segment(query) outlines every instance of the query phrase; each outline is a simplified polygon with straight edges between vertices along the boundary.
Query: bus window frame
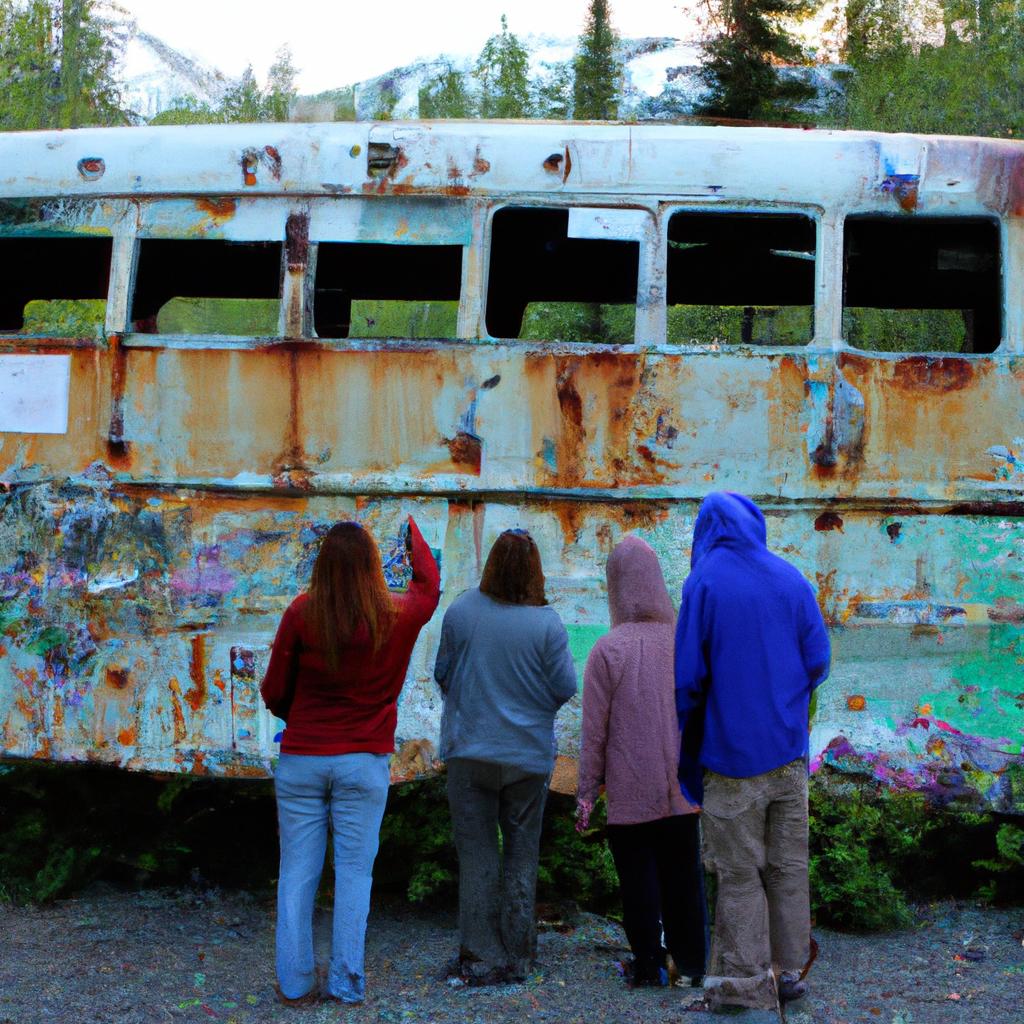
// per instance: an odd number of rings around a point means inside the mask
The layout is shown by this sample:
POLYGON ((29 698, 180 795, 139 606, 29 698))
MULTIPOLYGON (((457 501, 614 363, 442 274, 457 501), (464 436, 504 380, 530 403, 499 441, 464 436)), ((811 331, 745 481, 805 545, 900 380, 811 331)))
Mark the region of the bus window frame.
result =
MULTIPOLYGON (((480 341, 538 347, 569 344, 591 349, 611 346, 616 348, 631 347, 637 349, 649 347, 640 341, 642 325, 649 320, 653 302, 641 303, 640 298, 643 288, 650 294, 656 284, 654 252, 658 235, 658 209, 654 202, 645 202, 629 197, 623 202, 593 201, 586 197, 573 195, 563 202, 554 201, 552 196, 537 200, 531 196, 520 200, 504 199, 487 205, 485 220, 480 239, 480 250, 484 257, 478 262, 481 283, 477 335, 480 341), (636 243, 639 247, 633 337, 631 341, 605 343, 585 341, 550 340, 541 342, 517 338, 501 338, 490 334, 487 328, 487 313, 489 298, 491 257, 493 246, 493 220, 498 211, 510 208, 569 210, 573 208, 586 209, 631 209, 647 214, 647 223, 643 238, 636 243)), ((660 300, 664 304, 663 292, 660 300)))
MULTIPOLYGON (((664 284, 661 300, 662 316, 661 345, 666 352, 692 354, 741 351, 745 354, 761 352, 772 355, 835 349, 835 340, 829 331, 831 290, 828 276, 829 262, 825 255, 825 248, 829 243, 829 212, 817 204, 778 204, 753 201, 747 202, 683 202, 665 200, 660 205, 659 218, 660 267, 664 284), (813 301, 812 305, 813 333, 805 345, 775 345, 742 343, 723 345, 669 343, 667 336, 669 223, 676 213, 801 216, 813 222, 815 234, 813 301)), ((840 250, 839 271, 843 270, 840 250)))
POLYGON ((1015 248, 1010 237, 1010 223, 1007 217, 990 211, 980 212, 942 208, 912 215, 915 221, 932 219, 947 220, 962 219, 995 223, 998 228, 1000 287, 999 291, 1001 328, 999 342, 991 352, 954 352, 938 350, 890 351, 858 348, 849 344, 842 329, 842 315, 846 308, 846 223, 848 219, 890 219, 898 222, 908 215, 884 210, 851 206, 835 210, 837 252, 839 256, 839 308, 837 349, 877 359, 895 359, 919 356, 965 359, 990 359, 996 356, 1017 354, 1024 350, 1024 287, 1016 309, 1011 304, 1011 277, 1024 278, 1024 223, 1016 225, 1020 238, 1015 260, 1015 248), (1012 341, 1015 336, 1019 340, 1015 346, 1012 341))
MULTIPOLYGON (((366 244, 383 244, 401 246, 458 246, 462 248, 461 271, 456 332, 453 337, 434 340, 454 343, 477 339, 473 325, 473 302, 469 287, 472 254, 479 201, 428 195, 395 197, 347 196, 320 197, 310 201, 307 210, 309 217, 309 257, 305 273, 307 277, 306 292, 309 297, 308 322, 308 340, 319 341, 334 346, 352 342, 362 344, 395 344, 394 339, 371 339, 366 341, 350 338, 321 338, 315 332, 315 284, 319 243, 366 244), (451 232, 449 241, 437 240, 419 242, 386 235, 382 230, 378 236, 338 237, 338 230, 331 227, 332 215, 340 220, 341 203, 351 204, 351 208, 379 209, 399 223, 403 217, 402 211, 428 205, 431 200, 437 203, 457 203, 465 218, 465 231, 451 232)), ((421 345, 423 339, 402 339, 421 345)))
MULTIPOLYGON (((123 333, 123 344, 127 347, 150 348, 216 348, 255 349, 267 343, 285 340, 287 265, 286 223, 290 214, 300 212, 301 206, 292 198, 245 196, 234 193, 222 197, 196 196, 139 198, 134 201, 138 206, 137 222, 122 250, 129 263, 125 278, 124 309, 118 308, 119 333, 123 333), (257 337, 245 335, 229 335, 210 332, 193 334, 136 332, 131 330, 142 243, 150 240, 280 244, 281 260, 278 283, 280 309, 276 333, 257 337), (230 219, 197 232, 174 230, 172 218, 166 221, 160 215, 173 208, 194 210, 203 202, 212 204, 218 201, 233 202, 235 212, 230 219), (239 206, 245 212, 242 218, 235 219, 239 206)), ((115 276, 112 265, 111 286, 113 292, 115 276)), ((120 254, 116 245, 112 264, 120 254)), ((108 310, 114 300, 108 296, 108 310)))

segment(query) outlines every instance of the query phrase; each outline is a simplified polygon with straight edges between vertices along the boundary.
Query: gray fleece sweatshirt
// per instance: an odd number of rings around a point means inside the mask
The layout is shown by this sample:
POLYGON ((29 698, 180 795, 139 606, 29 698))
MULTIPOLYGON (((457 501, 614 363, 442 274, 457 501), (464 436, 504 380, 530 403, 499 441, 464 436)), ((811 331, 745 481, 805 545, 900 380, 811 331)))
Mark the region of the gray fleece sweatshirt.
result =
POLYGON ((468 758, 513 767, 529 773, 546 774, 552 770, 555 752, 554 719, 557 710, 577 692, 577 682, 564 625, 553 608, 508 604, 496 601, 475 588, 458 596, 445 613, 434 674, 445 698, 441 724, 441 758, 468 758))

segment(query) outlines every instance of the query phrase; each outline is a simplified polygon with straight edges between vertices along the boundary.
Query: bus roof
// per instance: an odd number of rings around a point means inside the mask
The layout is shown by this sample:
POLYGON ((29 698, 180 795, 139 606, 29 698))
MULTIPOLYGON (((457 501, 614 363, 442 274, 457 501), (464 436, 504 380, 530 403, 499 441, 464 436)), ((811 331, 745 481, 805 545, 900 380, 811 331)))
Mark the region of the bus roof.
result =
POLYGON ((1024 216, 1024 142, 968 137, 930 136, 771 127, 476 120, 455 121, 295 123, 106 128, 0 134, 0 198, 28 198, 61 196, 286 195, 304 196, 418 194, 455 196, 562 195, 649 195, 850 207, 875 199, 894 210, 920 208, 928 194, 1000 214, 1024 216))

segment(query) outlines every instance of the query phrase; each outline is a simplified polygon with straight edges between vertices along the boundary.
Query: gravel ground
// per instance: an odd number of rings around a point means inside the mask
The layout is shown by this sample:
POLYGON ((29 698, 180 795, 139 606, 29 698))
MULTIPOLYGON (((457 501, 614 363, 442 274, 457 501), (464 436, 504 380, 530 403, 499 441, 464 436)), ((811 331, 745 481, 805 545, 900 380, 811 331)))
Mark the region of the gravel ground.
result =
MULTIPOLYGON (((700 994, 686 988, 626 991, 615 965, 625 951, 623 932, 615 923, 588 914, 558 917, 550 911, 540 937, 541 968, 526 983, 490 989, 453 990, 439 977, 456 944, 453 915, 412 909, 402 903, 376 904, 367 936, 368 999, 361 1008, 345 1008, 333 1003, 302 1010, 279 1007, 273 995, 273 903, 264 897, 214 891, 129 892, 97 886, 79 898, 41 908, 0 906, 0 1024, 153 1024, 222 1021, 226 1024, 369 1022, 464 1024, 539 1021, 582 1024, 713 1021, 690 1003, 700 994)), ((788 1024, 851 1024, 861 1021, 906 1024, 1024 1024, 1024 909, 992 910, 965 904, 942 903, 920 908, 915 929, 883 936, 852 936, 818 930, 821 954, 812 974, 812 995, 789 1011, 788 1024)), ((330 915, 318 912, 318 948, 325 948, 330 915)))

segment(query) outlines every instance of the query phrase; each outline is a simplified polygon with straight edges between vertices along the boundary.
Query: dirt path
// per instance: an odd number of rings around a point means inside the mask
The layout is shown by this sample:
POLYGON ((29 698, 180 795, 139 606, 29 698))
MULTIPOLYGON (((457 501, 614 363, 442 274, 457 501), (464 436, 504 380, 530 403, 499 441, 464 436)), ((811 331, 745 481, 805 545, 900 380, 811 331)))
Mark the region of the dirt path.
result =
MULTIPOLYGON (((277 1006, 271 987, 273 966, 272 903, 265 899, 224 892, 120 892, 99 886, 80 898, 44 908, 0 907, 0 1024, 153 1024, 221 1021, 227 1024, 366 1022, 461 1024, 548 1021, 554 1024, 647 1024, 718 1019, 699 1012, 680 1016, 694 997, 690 989, 626 991, 614 965, 625 949, 620 927, 591 914, 541 932, 541 969, 523 985, 477 990, 451 990, 439 975, 456 942, 452 915, 430 914, 396 904, 375 907, 368 936, 368 1000, 361 1008, 344 1008, 334 1004, 301 1011, 277 1006)), ((990 910, 945 903, 921 908, 917 928, 897 934, 865 937, 818 931, 821 954, 814 971, 812 997, 790 1010, 789 1024, 1024 1024, 1024 910, 990 910)), ((318 937, 325 940, 330 919, 323 913, 318 919, 318 937)))

